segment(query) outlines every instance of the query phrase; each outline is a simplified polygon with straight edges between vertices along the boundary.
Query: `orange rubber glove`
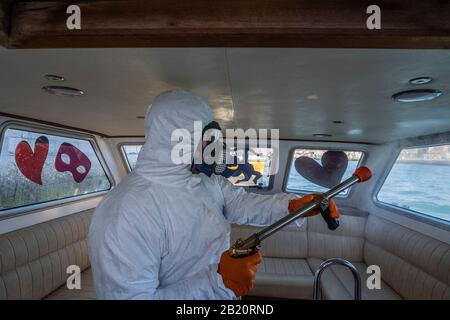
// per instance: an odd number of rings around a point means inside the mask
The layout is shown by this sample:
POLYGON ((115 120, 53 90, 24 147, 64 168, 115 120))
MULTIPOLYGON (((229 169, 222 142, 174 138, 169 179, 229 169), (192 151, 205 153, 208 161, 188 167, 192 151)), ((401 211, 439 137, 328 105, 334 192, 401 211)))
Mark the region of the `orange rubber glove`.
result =
MULTIPOLYGON (((289 203, 288 209, 291 213, 297 210, 313 200, 315 195, 311 194, 303 197, 291 200, 289 203)), ((336 206, 335 202, 331 199, 329 200, 329 204, 330 216, 334 219, 339 219, 340 215, 340 213, 336 206)), ((321 212, 317 209, 310 212, 307 216, 307 217, 312 216, 319 214, 321 212)))
POLYGON ((218 268, 218 272, 222 277, 225 286, 234 292, 238 296, 243 296, 248 294, 253 289, 253 285, 258 267, 261 261, 261 255, 258 251, 247 257, 235 258, 231 257, 228 251, 224 251, 221 257, 218 268))

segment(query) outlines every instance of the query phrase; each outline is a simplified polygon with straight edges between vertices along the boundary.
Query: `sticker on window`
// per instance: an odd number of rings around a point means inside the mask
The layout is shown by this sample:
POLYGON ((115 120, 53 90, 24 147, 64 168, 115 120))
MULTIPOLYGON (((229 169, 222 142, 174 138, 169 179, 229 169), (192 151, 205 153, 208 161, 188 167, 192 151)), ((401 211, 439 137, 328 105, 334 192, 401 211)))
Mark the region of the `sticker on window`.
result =
MULTIPOLYGON (((286 191, 303 193, 314 192, 323 192, 331 188, 351 176, 356 169, 362 156, 362 152, 353 151, 329 150, 295 149, 292 160, 286 185, 286 191)), ((349 192, 346 190, 339 195, 344 196, 349 192)))
POLYGON ((86 140, 26 131, 15 129, 7 129, 4 134, 0 154, 0 211, 57 200, 89 194, 111 189, 111 184, 90 142, 86 140))

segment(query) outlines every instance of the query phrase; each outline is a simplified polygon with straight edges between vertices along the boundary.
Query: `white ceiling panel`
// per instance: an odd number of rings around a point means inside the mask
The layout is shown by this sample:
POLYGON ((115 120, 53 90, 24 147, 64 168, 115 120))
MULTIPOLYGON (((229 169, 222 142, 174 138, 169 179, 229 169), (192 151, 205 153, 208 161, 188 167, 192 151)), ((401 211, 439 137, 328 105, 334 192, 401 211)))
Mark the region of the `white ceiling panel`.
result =
POLYGON ((450 50, 320 49, 231 49, 215 48, 165 49, 143 48, 139 49, 90 49, 0 50, 0 112, 9 113, 64 124, 113 136, 143 135, 143 120, 135 117, 143 115, 154 97, 162 91, 175 88, 184 88, 201 94, 209 101, 216 116, 225 127, 256 128, 278 128, 282 138, 314 140, 313 133, 332 134, 331 140, 367 142, 384 142, 413 136, 450 131, 450 50), (431 76, 436 80, 423 87, 442 90, 445 94, 433 101, 409 104, 398 103, 391 99, 392 94, 398 91, 422 87, 408 84, 408 80, 418 76, 431 76), (85 90, 85 96, 69 98, 49 95, 40 89, 45 85, 54 84, 43 78, 44 74, 56 74, 68 78, 63 84, 85 90), (335 125, 336 120, 344 122, 335 125))
POLYGON ((265 49, 261 50, 229 49, 228 54, 236 124, 241 127, 250 124, 257 127, 280 128, 282 138, 310 138, 313 133, 332 134, 332 139, 378 142, 450 130, 450 97, 449 93, 450 73, 450 51, 414 50, 285 49, 265 49), (420 87, 441 89, 445 94, 434 101, 410 104, 395 102, 390 98, 394 92, 420 87), (435 81, 425 86, 409 85, 408 80, 418 76, 433 76, 435 81), (336 124, 332 121, 342 121, 342 124, 336 124))
POLYGON ((231 101, 227 75, 225 53, 223 49, 90 49, 36 50, 11 50, 1 49, 0 54, 0 111, 63 124, 95 131, 109 135, 143 135, 143 120, 135 117, 144 115, 155 96, 166 90, 177 88, 192 90, 204 96, 214 108, 223 114, 232 114, 231 101), (40 88, 45 85, 61 85, 75 87, 84 91, 85 95, 78 97, 65 97, 49 95, 40 88), (51 82, 44 79, 44 74, 54 74, 64 76, 68 81, 60 83, 51 82))

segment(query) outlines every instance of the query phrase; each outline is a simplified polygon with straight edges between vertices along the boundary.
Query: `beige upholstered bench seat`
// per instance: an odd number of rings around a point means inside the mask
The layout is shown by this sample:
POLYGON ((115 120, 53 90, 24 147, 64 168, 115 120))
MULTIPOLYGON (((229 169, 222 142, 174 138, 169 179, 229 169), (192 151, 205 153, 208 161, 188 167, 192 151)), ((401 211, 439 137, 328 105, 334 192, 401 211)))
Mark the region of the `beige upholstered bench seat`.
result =
POLYGON ((71 265, 78 265, 81 271, 90 267, 87 246, 87 237, 93 210, 89 210, 56 219, 4 234, 0 235, 0 300, 17 300, 42 299, 66 283, 67 277, 67 267, 71 265))
POLYGON ((44 299, 53 300, 96 300, 96 295, 93 281, 93 277, 91 267, 81 273, 81 289, 75 289, 69 290, 65 284, 53 292, 48 296, 44 299))
POLYGON ((311 271, 306 259, 278 258, 264 257, 256 276, 255 286, 251 294, 254 296, 279 297, 297 299, 311 299, 312 295, 313 274, 311 271))
MULTIPOLYGON (((321 280, 321 285, 320 298, 328 300, 349 300, 354 299, 354 279, 350 270, 342 266, 336 265, 326 269, 322 275, 321 280)), ((366 282, 369 275, 366 272, 368 266, 364 263, 358 263, 354 262, 352 263, 358 271, 361 278, 361 296, 363 300, 397 300, 402 299, 392 288, 383 281, 381 281, 381 289, 375 289, 369 290, 366 285, 366 282)), ((316 270, 318 267, 324 260, 317 258, 308 258, 308 263, 312 270, 316 270)))
MULTIPOLYGON (((450 245, 373 215, 367 215, 342 208, 341 227, 335 231, 329 231, 320 216, 308 219, 301 228, 290 226, 264 241, 261 248, 264 258, 256 277, 255 287, 251 295, 266 297, 308 299, 312 299, 313 274, 321 262, 328 258, 339 257, 346 259, 353 263, 359 271, 362 281, 362 299, 439 299, 450 300, 450 245), (380 265, 382 279, 381 290, 370 290, 365 286, 367 277, 366 271, 367 265, 380 265)), ((15 231, 0 235, 0 299, 96 299, 87 249, 87 235, 93 210, 88 210, 15 231), (66 288, 67 268, 71 265, 78 265, 81 270, 81 290, 70 290, 66 288)), ((321 291, 323 299, 353 299, 353 279, 350 271, 338 266, 332 266, 322 276, 321 291)), ((243 226, 232 226, 232 241, 239 237, 245 238, 256 231, 255 227, 243 226)))
MULTIPOLYGON (((359 213, 353 209, 342 208, 341 227, 334 231, 329 231, 320 217, 309 218, 301 228, 291 228, 285 229, 264 241, 261 250, 263 254, 263 262, 257 274, 254 289, 251 294, 255 296, 308 299, 312 298, 313 275, 320 263, 329 258, 343 258, 348 260, 358 269, 362 282, 362 299, 368 300, 377 299, 391 300, 402 299, 437 299, 450 300, 450 245, 376 216, 359 213), (378 265, 381 270, 381 289, 368 289, 366 285, 368 265, 378 265)), ((321 284, 321 299, 342 300, 353 299, 354 280, 350 271, 344 267, 332 266, 323 273, 321 284)), ((255 232, 258 228, 243 226, 232 226, 232 241, 239 237, 245 237, 255 232)))

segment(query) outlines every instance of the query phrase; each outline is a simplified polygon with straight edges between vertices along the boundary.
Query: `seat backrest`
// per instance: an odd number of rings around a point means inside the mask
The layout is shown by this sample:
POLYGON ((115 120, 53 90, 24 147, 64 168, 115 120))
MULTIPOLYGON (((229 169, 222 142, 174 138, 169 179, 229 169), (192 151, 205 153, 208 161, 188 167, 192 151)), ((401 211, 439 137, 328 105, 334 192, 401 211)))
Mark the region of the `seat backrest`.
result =
MULTIPOLYGON (((261 249, 262 254, 267 257, 284 258, 307 258, 307 252, 307 223, 306 219, 304 223, 300 228, 293 224, 285 227, 283 230, 276 233, 262 242, 261 249)), ((260 230, 262 228, 238 225, 233 225, 231 235, 231 245, 239 238, 245 239, 247 237, 260 230)))
POLYGON ((381 270, 381 276, 383 280, 405 299, 450 299, 450 245, 371 214, 369 217, 366 229, 366 242, 364 248, 364 257, 367 265, 378 265, 381 270))
POLYGON ((82 271, 90 266, 87 247, 87 236, 93 210, 88 210, 8 233, 0 235, 0 299, 41 299, 65 283, 68 275, 66 271, 69 265, 78 265, 82 271))
MULTIPOLYGON (((352 261, 359 262, 363 260, 364 235, 367 218, 367 213, 351 208, 341 208, 342 215, 341 219, 341 226, 337 229, 333 231, 328 230, 327 226, 322 217, 319 215, 305 219, 303 224, 300 228, 292 224, 279 231, 262 242, 261 250, 264 256, 279 258, 300 258, 315 257, 325 259, 335 257, 341 257, 352 261)), ((232 226, 231 238, 232 244, 238 238, 245 238, 261 229, 256 227, 237 225, 232 226)))
POLYGON ((364 234, 368 215, 367 213, 352 208, 340 207, 341 212, 340 225, 337 229, 332 231, 328 229, 327 225, 320 215, 308 218, 308 256, 324 259, 339 257, 355 262, 359 262, 363 261, 364 234))

